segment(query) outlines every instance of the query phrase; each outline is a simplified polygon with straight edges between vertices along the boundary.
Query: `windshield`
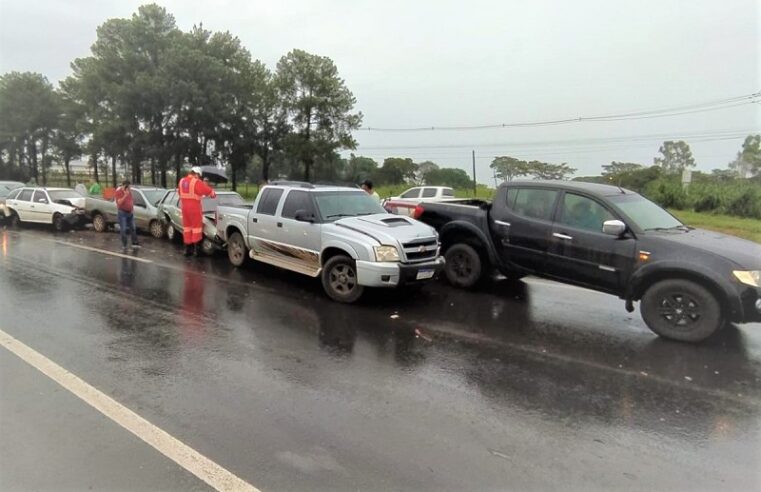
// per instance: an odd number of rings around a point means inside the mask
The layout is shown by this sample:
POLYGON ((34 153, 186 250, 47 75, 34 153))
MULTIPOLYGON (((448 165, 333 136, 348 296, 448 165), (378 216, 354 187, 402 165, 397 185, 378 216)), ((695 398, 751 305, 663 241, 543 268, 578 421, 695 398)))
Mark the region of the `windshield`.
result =
POLYGON ((5 197, 10 193, 10 189, 9 189, 4 186, 0 185, 0 198, 4 198, 5 197))
POLYGON ((143 194, 144 194, 147 201, 155 206, 163 197, 166 193, 166 190, 142 190, 143 194))
POLYGON ((61 200, 79 199, 83 197, 74 191, 72 190, 60 190, 56 191, 48 191, 51 200, 55 202, 61 200))
POLYGON ((235 206, 244 205, 245 203, 242 197, 237 193, 218 193, 216 198, 203 198, 202 203, 204 212, 211 212, 216 210, 219 205, 226 206, 235 206))
POLYGON ((375 214, 386 213, 382 206, 370 195, 363 191, 334 191, 332 192, 321 192, 315 193, 316 202, 321 215, 326 220, 335 220, 346 217, 375 214))
POLYGON ((662 208, 649 200, 638 194, 624 194, 607 197, 641 229, 646 230, 672 229, 682 227, 682 223, 662 208))

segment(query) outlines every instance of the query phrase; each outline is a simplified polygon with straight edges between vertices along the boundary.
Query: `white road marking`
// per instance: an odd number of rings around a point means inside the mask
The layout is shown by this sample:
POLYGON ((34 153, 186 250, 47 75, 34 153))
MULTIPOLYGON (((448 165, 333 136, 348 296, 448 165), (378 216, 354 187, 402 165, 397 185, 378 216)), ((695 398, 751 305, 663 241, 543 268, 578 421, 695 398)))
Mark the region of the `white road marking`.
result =
POLYGON ((21 359, 47 376, 97 410, 215 489, 221 491, 236 491, 259 492, 257 488, 232 473, 116 401, 78 377, 0 329, 0 345, 16 355, 21 359))
POLYGON ((147 263, 153 263, 152 260, 145 259, 134 256, 129 255, 87 246, 77 244, 65 241, 55 241, 55 243, 69 246, 86 250, 100 253, 123 258, 129 259, 140 262, 147 263))

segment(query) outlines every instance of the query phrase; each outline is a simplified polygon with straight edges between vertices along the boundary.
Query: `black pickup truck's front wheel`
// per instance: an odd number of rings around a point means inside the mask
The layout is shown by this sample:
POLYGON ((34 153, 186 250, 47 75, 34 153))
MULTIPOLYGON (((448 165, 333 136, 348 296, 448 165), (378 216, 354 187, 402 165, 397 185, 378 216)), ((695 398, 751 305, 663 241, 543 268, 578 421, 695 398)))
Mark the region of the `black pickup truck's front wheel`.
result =
POLYGON ((643 319, 652 331, 663 337, 686 342, 699 342, 707 338, 720 329, 723 324, 721 305, 715 296, 706 288, 692 281, 681 279, 671 279, 657 282, 646 290, 641 300, 640 309, 643 319))
POLYGON ((453 286, 464 288, 469 288, 474 286, 481 280, 483 269, 481 258, 477 251, 471 246, 464 243, 458 243, 453 245, 446 250, 445 257, 446 262, 445 269, 445 273, 448 280, 453 286))

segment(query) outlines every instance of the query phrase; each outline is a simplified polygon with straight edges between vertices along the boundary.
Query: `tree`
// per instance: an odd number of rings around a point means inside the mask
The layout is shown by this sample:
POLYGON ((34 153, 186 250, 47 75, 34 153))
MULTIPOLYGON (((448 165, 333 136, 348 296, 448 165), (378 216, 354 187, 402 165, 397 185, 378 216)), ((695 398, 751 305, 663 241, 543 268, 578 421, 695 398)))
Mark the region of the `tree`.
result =
POLYGON ((414 181, 415 177, 415 173, 417 168, 412 159, 408 158, 391 157, 385 159, 381 168, 377 170, 375 177, 376 184, 401 184, 414 181))
POLYGON ((417 168, 415 178, 416 184, 422 184, 426 183, 428 179, 427 175, 432 172, 440 169, 438 165, 431 161, 425 161, 417 164, 417 168))
POLYGON ((305 181, 310 179, 312 166, 318 157, 328 157, 338 149, 356 149, 356 143, 350 132, 359 127, 362 119, 362 113, 352 113, 356 100, 339 76, 336 66, 330 58, 314 55, 301 50, 294 50, 280 59, 277 65, 277 83, 282 100, 295 133, 286 138, 284 143, 290 153, 298 158, 303 165, 305 181))
POLYGON ((369 157, 357 156, 352 153, 347 161, 347 164, 344 178, 347 182, 354 183, 359 183, 374 176, 377 173, 378 165, 376 161, 369 157))
POLYGON ((489 167, 494 170, 496 177, 505 181, 511 181, 517 177, 524 176, 529 174, 528 162, 513 157, 505 156, 501 156, 499 157, 495 157, 489 167))
POLYGON ((473 184, 471 177, 464 170, 457 168, 442 168, 430 171, 426 175, 426 180, 423 184, 434 186, 448 186, 457 189, 467 189, 472 188, 473 184))
POLYGON ((528 174, 534 177, 534 179, 551 180, 563 180, 567 179, 576 172, 576 169, 569 166, 565 163, 557 164, 553 164, 536 161, 531 161, 527 163, 528 174))
POLYGON ((57 127, 53 133, 53 139, 52 143, 53 147, 54 158, 59 164, 63 166, 66 176, 67 186, 72 187, 71 182, 70 163, 72 159, 81 155, 82 151, 82 144, 83 135, 80 123, 83 117, 84 109, 83 107, 70 99, 63 93, 57 91, 56 95, 58 100, 57 104, 59 109, 59 121, 57 127))
POLYGON ((621 162, 612 161, 609 165, 602 165, 602 175, 606 177, 618 177, 625 174, 629 174, 633 172, 641 170, 644 166, 640 164, 635 163, 631 163, 621 162))
POLYGON ((654 164, 660 166, 668 174, 675 174, 680 173, 687 168, 693 168, 696 164, 691 152, 689 145, 685 142, 681 141, 665 141, 658 151, 663 155, 654 159, 654 164))
POLYGON ((749 135, 745 138, 740 152, 738 152, 737 157, 729 166, 740 178, 749 178, 754 176, 761 175, 761 135, 756 135, 749 135))

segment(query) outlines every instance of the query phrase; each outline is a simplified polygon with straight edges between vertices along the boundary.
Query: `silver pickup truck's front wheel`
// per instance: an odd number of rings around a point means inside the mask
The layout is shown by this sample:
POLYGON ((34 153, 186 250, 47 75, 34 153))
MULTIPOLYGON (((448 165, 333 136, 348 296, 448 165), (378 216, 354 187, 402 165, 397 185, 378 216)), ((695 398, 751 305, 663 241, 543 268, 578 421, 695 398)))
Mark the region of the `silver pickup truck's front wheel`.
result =
POLYGON ((356 264, 350 257, 339 255, 329 259, 325 265, 322 272, 322 282, 325 292, 334 300, 345 303, 352 303, 359 299, 364 291, 364 287, 358 284, 356 264))
POLYGON ((245 262, 248 251, 245 245, 243 238, 239 232, 234 232, 229 236, 227 245, 228 257, 231 264, 236 267, 242 266, 245 262))

